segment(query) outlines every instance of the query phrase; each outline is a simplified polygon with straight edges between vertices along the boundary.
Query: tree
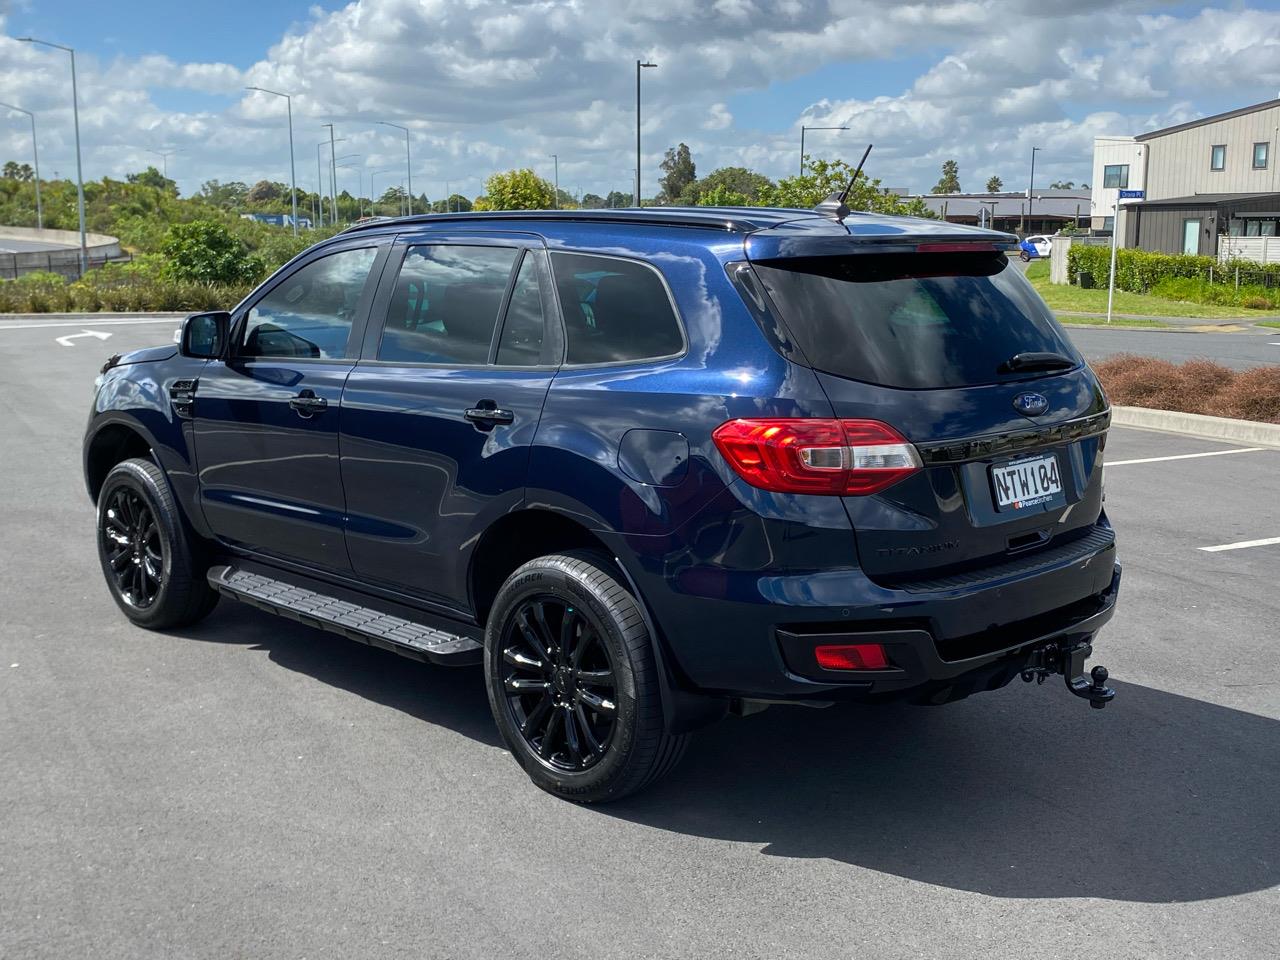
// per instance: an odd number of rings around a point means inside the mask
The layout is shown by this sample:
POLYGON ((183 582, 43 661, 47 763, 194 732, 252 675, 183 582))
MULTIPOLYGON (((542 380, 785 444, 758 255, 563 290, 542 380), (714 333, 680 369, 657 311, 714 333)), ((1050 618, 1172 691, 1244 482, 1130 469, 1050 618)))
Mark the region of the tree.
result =
POLYGON ((606 207, 606 202, 605 198, 593 193, 588 192, 583 195, 581 201, 582 208, 587 209, 596 209, 606 207))
POLYGON ((679 199, 686 186, 696 181, 696 168, 688 146, 682 142, 677 147, 669 148, 661 165, 664 175, 660 180, 662 191, 661 198, 663 202, 674 203, 679 199))
POLYGON ((487 210, 552 209, 555 194, 552 184, 540 177, 532 169, 524 168, 494 174, 488 178, 485 185, 486 193, 475 201, 472 209, 487 210))
POLYGON ((774 187, 773 182, 763 174, 741 167, 723 167, 712 172, 705 177, 686 186, 680 197, 680 203, 691 205, 711 205, 703 198, 706 193, 719 188, 728 193, 741 195, 747 198, 748 206, 756 203, 762 191, 774 187))
POLYGON ((744 194, 733 190, 724 184, 717 184, 709 189, 702 192, 695 203, 702 206, 753 206, 751 198, 744 194))
POLYGON ((945 194, 962 192, 958 176, 958 162, 952 158, 943 162, 941 179, 932 189, 932 194, 945 194))
POLYGON ((31 182, 34 178, 34 173, 32 167, 28 164, 24 163, 20 164, 12 160, 5 163, 3 167, 3 178, 15 180, 22 182, 31 182))
MULTIPOLYGON (((757 205, 782 207, 811 208, 833 194, 844 190, 854 173, 854 168, 842 160, 817 159, 808 164, 804 175, 780 179, 774 187, 762 191, 757 205)), ((865 173, 859 172, 858 177, 850 189, 846 202, 850 209, 871 211, 879 213, 937 218, 918 197, 904 202, 898 195, 886 193, 882 190, 878 179, 869 179, 865 173)))
POLYGON ((197 220, 189 223, 174 224, 169 229, 161 251, 166 259, 165 270, 170 279, 203 283, 234 284, 251 283, 263 273, 265 267, 260 259, 250 254, 247 246, 222 223, 208 220, 197 220))
POLYGON ((612 209, 623 208, 631 206, 634 198, 632 193, 614 190, 609 192, 605 200, 605 207, 612 209))
POLYGON ((275 201, 286 195, 286 189, 283 184, 262 180, 256 183, 248 192, 245 199, 250 203, 259 204, 275 201))
POLYGON ((989 193, 999 193, 1003 188, 1003 182, 999 176, 991 176, 986 183, 986 191, 989 193))
POLYGON ((215 179, 204 182, 197 193, 196 198, 224 210, 236 210, 244 205, 249 189, 245 183, 237 181, 223 183, 215 179))
POLYGON ((1070 190, 1075 188, 1074 181, 1056 181, 1051 183, 1049 189, 1062 190, 1070 190))
POLYGON ((152 187, 175 196, 179 195, 176 182, 166 177, 155 166, 148 166, 146 170, 140 173, 127 174, 126 179, 128 183, 152 187))
POLYGON ((472 210, 472 202, 467 198, 459 194, 454 193, 444 200, 435 201, 431 206, 431 211, 436 213, 457 212, 468 212, 472 210))

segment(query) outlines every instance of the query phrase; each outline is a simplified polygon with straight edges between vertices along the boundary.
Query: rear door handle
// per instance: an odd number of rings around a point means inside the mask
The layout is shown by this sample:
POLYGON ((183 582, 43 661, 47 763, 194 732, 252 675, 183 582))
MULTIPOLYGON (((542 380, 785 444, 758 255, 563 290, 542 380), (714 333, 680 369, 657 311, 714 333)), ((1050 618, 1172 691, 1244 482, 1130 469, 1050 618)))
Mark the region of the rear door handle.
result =
POLYGON ((290 399, 289 404, 301 417, 308 418, 327 409, 328 403, 325 398, 316 396, 312 390, 303 390, 299 395, 290 399))
POLYGON ((492 424, 511 424, 515 418, 513 411, 496 408, 474 407, 464 410, 464 417, 472 422, 492 424))

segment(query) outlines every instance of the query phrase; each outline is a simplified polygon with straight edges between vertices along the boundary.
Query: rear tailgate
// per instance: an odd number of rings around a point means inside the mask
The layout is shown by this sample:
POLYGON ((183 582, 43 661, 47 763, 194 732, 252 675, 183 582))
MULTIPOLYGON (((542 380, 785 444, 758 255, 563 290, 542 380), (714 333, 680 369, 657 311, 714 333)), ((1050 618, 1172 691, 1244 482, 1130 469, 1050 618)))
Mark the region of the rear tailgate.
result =
POLYGON ((997 564, 1089 534, 1101 511, 1101 457, 1108 417, 1106 398, 1094 376, 1019 269, 996 250, 958 244, 915 252, 878 253, 869 245, 842 256, 753 259, 754 269, 806 362, 816 370, 839 418, 877 420, 889 424, 917 447, 925 468, 877 495, 843 497, 855 530, 860 564, 871 577, 889 585, 997 564))

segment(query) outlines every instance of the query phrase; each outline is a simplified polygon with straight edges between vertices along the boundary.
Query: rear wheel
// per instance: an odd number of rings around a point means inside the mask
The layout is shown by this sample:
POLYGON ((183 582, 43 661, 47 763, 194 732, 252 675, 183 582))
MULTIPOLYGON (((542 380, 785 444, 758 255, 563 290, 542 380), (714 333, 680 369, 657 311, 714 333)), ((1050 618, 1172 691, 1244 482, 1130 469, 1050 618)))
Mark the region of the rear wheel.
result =
POLYGON ((490 703, 499 729, 510 750, 536 784, 555 795, 579 802, 599 802, 617 799, 647 786, 674 766, 683 752, 687 737, 667 734, 663 719, 659 676, 650 636, 635 598, 620 582, 607 557, 585 550, 538 558, 519 568, 500 589, 489 618, 485 646, 485 663, 490 703))
POLYGON ((1024 250, 1019 253, 1020 258, 1023 262, 1027 262, 1031 259, 1030 254, 1024 250))
POLYGON ((133 623, 155 630, 192 624, 206 616, 216 604, 217 595, 204 579, 208 564, 202 561, 200 546, 186 528, 162 471, 149 460, 129 459, 112 468, 99 493, 97 517, 97 543, 101 567, 114 600, 133 623))

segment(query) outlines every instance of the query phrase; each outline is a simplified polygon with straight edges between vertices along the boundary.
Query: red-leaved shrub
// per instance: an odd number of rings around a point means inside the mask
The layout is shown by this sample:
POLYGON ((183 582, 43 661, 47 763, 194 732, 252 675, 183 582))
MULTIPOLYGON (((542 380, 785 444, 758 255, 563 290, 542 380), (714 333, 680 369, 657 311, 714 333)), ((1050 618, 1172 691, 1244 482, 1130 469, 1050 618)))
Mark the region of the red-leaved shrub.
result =
POLYGON ((1276 423, 1280 423, 1280 366, 1262 367, 1240 372, 1208 360, 1196 359, 1179 365, 1155 358, 1124 354, 1096 363, 1094 368, 1112 402, 1118 404, 1276 423))

